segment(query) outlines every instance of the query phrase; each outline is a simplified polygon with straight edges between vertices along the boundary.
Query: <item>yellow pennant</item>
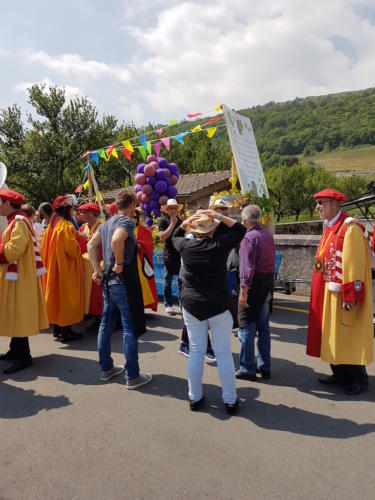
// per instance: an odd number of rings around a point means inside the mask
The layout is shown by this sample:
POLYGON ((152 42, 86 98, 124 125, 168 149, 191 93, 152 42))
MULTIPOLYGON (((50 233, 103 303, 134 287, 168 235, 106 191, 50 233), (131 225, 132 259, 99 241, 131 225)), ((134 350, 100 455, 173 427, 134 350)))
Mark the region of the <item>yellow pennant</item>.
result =
POLYGON ((218 112, 222 110, 223 108, 222 104, 220 104, 214 108, 213 109, 213 110, 218 112))
POLYGON ((201 125, 198 125, 192 129, 191 132, 197 132, 202 130, 202 129, 201 125))
POLYGON ((217 129, 217 127, 212 127, 214 128, 207 128, 207 136, 210 138, 212 138, 215 133, 217 129))
POLYGON ((122 141, 123 146, 124 144, 125 149, 130 150, 128 151, 134 152, 133 146, 132 145, 130 141, 128 140, 124 140, 126 141, 122 141))
POLYGON ((113 150, 112 149, 111 155, 115 157, 116 158, 118 158, 118 154, 116 149, 114 147, 113 150))
POLYGON ((83 187, 85 190, 89 188, 89 180, 88 180, 84 183, 83 187))

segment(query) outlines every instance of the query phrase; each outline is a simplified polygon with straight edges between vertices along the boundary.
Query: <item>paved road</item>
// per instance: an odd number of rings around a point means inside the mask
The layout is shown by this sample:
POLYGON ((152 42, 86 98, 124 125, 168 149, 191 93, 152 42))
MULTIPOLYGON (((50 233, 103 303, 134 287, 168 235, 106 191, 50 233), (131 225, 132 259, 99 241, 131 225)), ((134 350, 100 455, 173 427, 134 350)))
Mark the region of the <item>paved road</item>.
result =
MULTIPOLYGON (((190 413, 187 402, 186 359, 178 354, 180 318, 154 314, 148 318, 149 332, 142 339, 140 347, 141 369, 154 373, 154 381, 140 391, 126 391, 121 378, 106 384, 99 382, 95 336, 89 336, 67 347, 54 341, 50 334, 42 334, 31 341, 36 366, 9 378, 0 373, 0 499, 153 499, 180 498, 251 499, 306 498, 343 499, 374 498, 375 402, 375 371, 372 365, 369 370, 371 387, 367 392, 350 399, 338 389, 330 390, 317 384, 317 374, 328 373, 328 366, 305 355, 306 315, 307 302, 295 297, 278 296, 272 318, 272 380, 265 382, 238 382, 238 390, 241 406, 238 416, 228 418, 220 401, 217 367, 206 365, 204 378, 207 403, 201 413, 190 413)), ((115 333, 113 341, 114 358, 118 364, 122 362, 120 333, 115 333)), ((239 342, 233 336, 233 356, 238 363, 239 342)), ((0 338, 0 351, 4 353, 8 340, 0 338)))

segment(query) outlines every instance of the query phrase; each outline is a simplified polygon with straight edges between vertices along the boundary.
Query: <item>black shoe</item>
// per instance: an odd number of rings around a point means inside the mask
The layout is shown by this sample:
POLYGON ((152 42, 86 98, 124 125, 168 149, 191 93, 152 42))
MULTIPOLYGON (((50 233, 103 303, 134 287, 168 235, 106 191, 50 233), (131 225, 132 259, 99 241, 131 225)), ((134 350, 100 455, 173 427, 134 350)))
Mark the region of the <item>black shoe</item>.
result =
POLYGON ((72 330, 68 332, 64 332, 56 339, 59 341, 63 343, 78 340, 83 337, 81 333, 77 333, 72 330))
POLYGON ((331 376, 327 376, 319 377, 318 380, 319 382, 326 385, 345 385, 347 382, 341 379, 339 379, 334 375, 329 375, 331 376))
POLYGON ((189 400, 189 404, 191 412, 192 411, 198 411, 202 402, 203 402, 204 398, 204 396, 202 396, 202 397, 199 401, 189 400))
POLYGON ((29 359, 25 360, 14 360, 13 363, 3 370, 4 375, 5 374, 12 374, 20 371, 32 365, 32 358, 30 357, 29 359))
POLYGON ((236 399, 235 403, 231 404, 227 403, 225 404, 226 408, 226 411, 228 415, 235 415, 237 411, 239 406, 238 399, 236 399))
POLYGON ((367 387, 367 385, 365 383, 357 381, 353 381, 345 388, 344 392, 348 395, 357 395, 363 392, 367 387))
POLYGON ((260 370, 262 379, 265 380, 270 379, 271 377, 270 371, 260 370))
POLYGON ((0 361, 13 361, 15 358, 11 350, 10 349, 7 353, 3 354, 0 355, 0 361))
POLYGON ((251 375, 244 372, 239 369, 235 372, 236 379, 246 380, 253 381, 257 381, 257 376, 255 375, 251 375))

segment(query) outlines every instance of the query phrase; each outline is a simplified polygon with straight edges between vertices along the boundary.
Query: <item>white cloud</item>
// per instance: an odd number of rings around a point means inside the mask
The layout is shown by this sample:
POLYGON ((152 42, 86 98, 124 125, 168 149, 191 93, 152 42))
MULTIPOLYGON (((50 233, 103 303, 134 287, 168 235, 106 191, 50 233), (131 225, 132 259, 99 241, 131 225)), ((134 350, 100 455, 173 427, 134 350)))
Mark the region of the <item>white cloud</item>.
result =
MULTIPOLYGON (((37 84, 43 84, 50 87, 56 85, 50 78, 46 77, 39 81, 31 82, 20 82, 16 83, 13 87, 16 92, 22 93, 28 95, 28 90, 32 85, 37 84)), ((79 97, 83 97, 86 95, 84 90, 80 88, 75 86, 63 85, 58 85, 56 86, 65 89, 66 103, 67 103, 72 99, 79 97)), ((89 97, 88 98, 92 104, 95 104, 95 100, 89 97)))

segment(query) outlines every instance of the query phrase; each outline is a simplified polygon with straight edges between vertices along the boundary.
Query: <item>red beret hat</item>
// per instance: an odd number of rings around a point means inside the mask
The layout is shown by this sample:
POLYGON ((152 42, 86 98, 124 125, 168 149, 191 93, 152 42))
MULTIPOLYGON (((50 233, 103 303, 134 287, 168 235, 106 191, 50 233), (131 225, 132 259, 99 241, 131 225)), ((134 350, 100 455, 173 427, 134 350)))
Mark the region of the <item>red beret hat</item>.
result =
POLYGON ((0 190, 0 198, 5 201, 8 201, 14 204, 19 205, 21 206, 25 201, 25 196, 20 193, 17 192, 9 189, 2 189, 4 190, 0 190))
POLYGON ((116 202, 112 202, 109 206, 109 208, 111 215, 114 215, 118 213, 118 208, 117 210, 116 202))
POLYGON ((78 210, 81 211, 90 211, 97 215, 98 215, 100 211, 99 206, 95 203, 89 203, 79 206, 78 210))
POLYGON ((339 202, 343 202, 347 201, 347 199, 346 195, 336 190, 332 189, 326 189, 321 191, 314 194, 313 197, 314 199, 323 198, 327 198, 335 200, 339 202))
POLYGON ((54 212, 55 211, 61 206, 61 204, 65 201, 67 201, 68 205, 73 206, 73 200, 71 195, 61 195, 63 196, 58 196, 54 201, 52 207, 54 212))

